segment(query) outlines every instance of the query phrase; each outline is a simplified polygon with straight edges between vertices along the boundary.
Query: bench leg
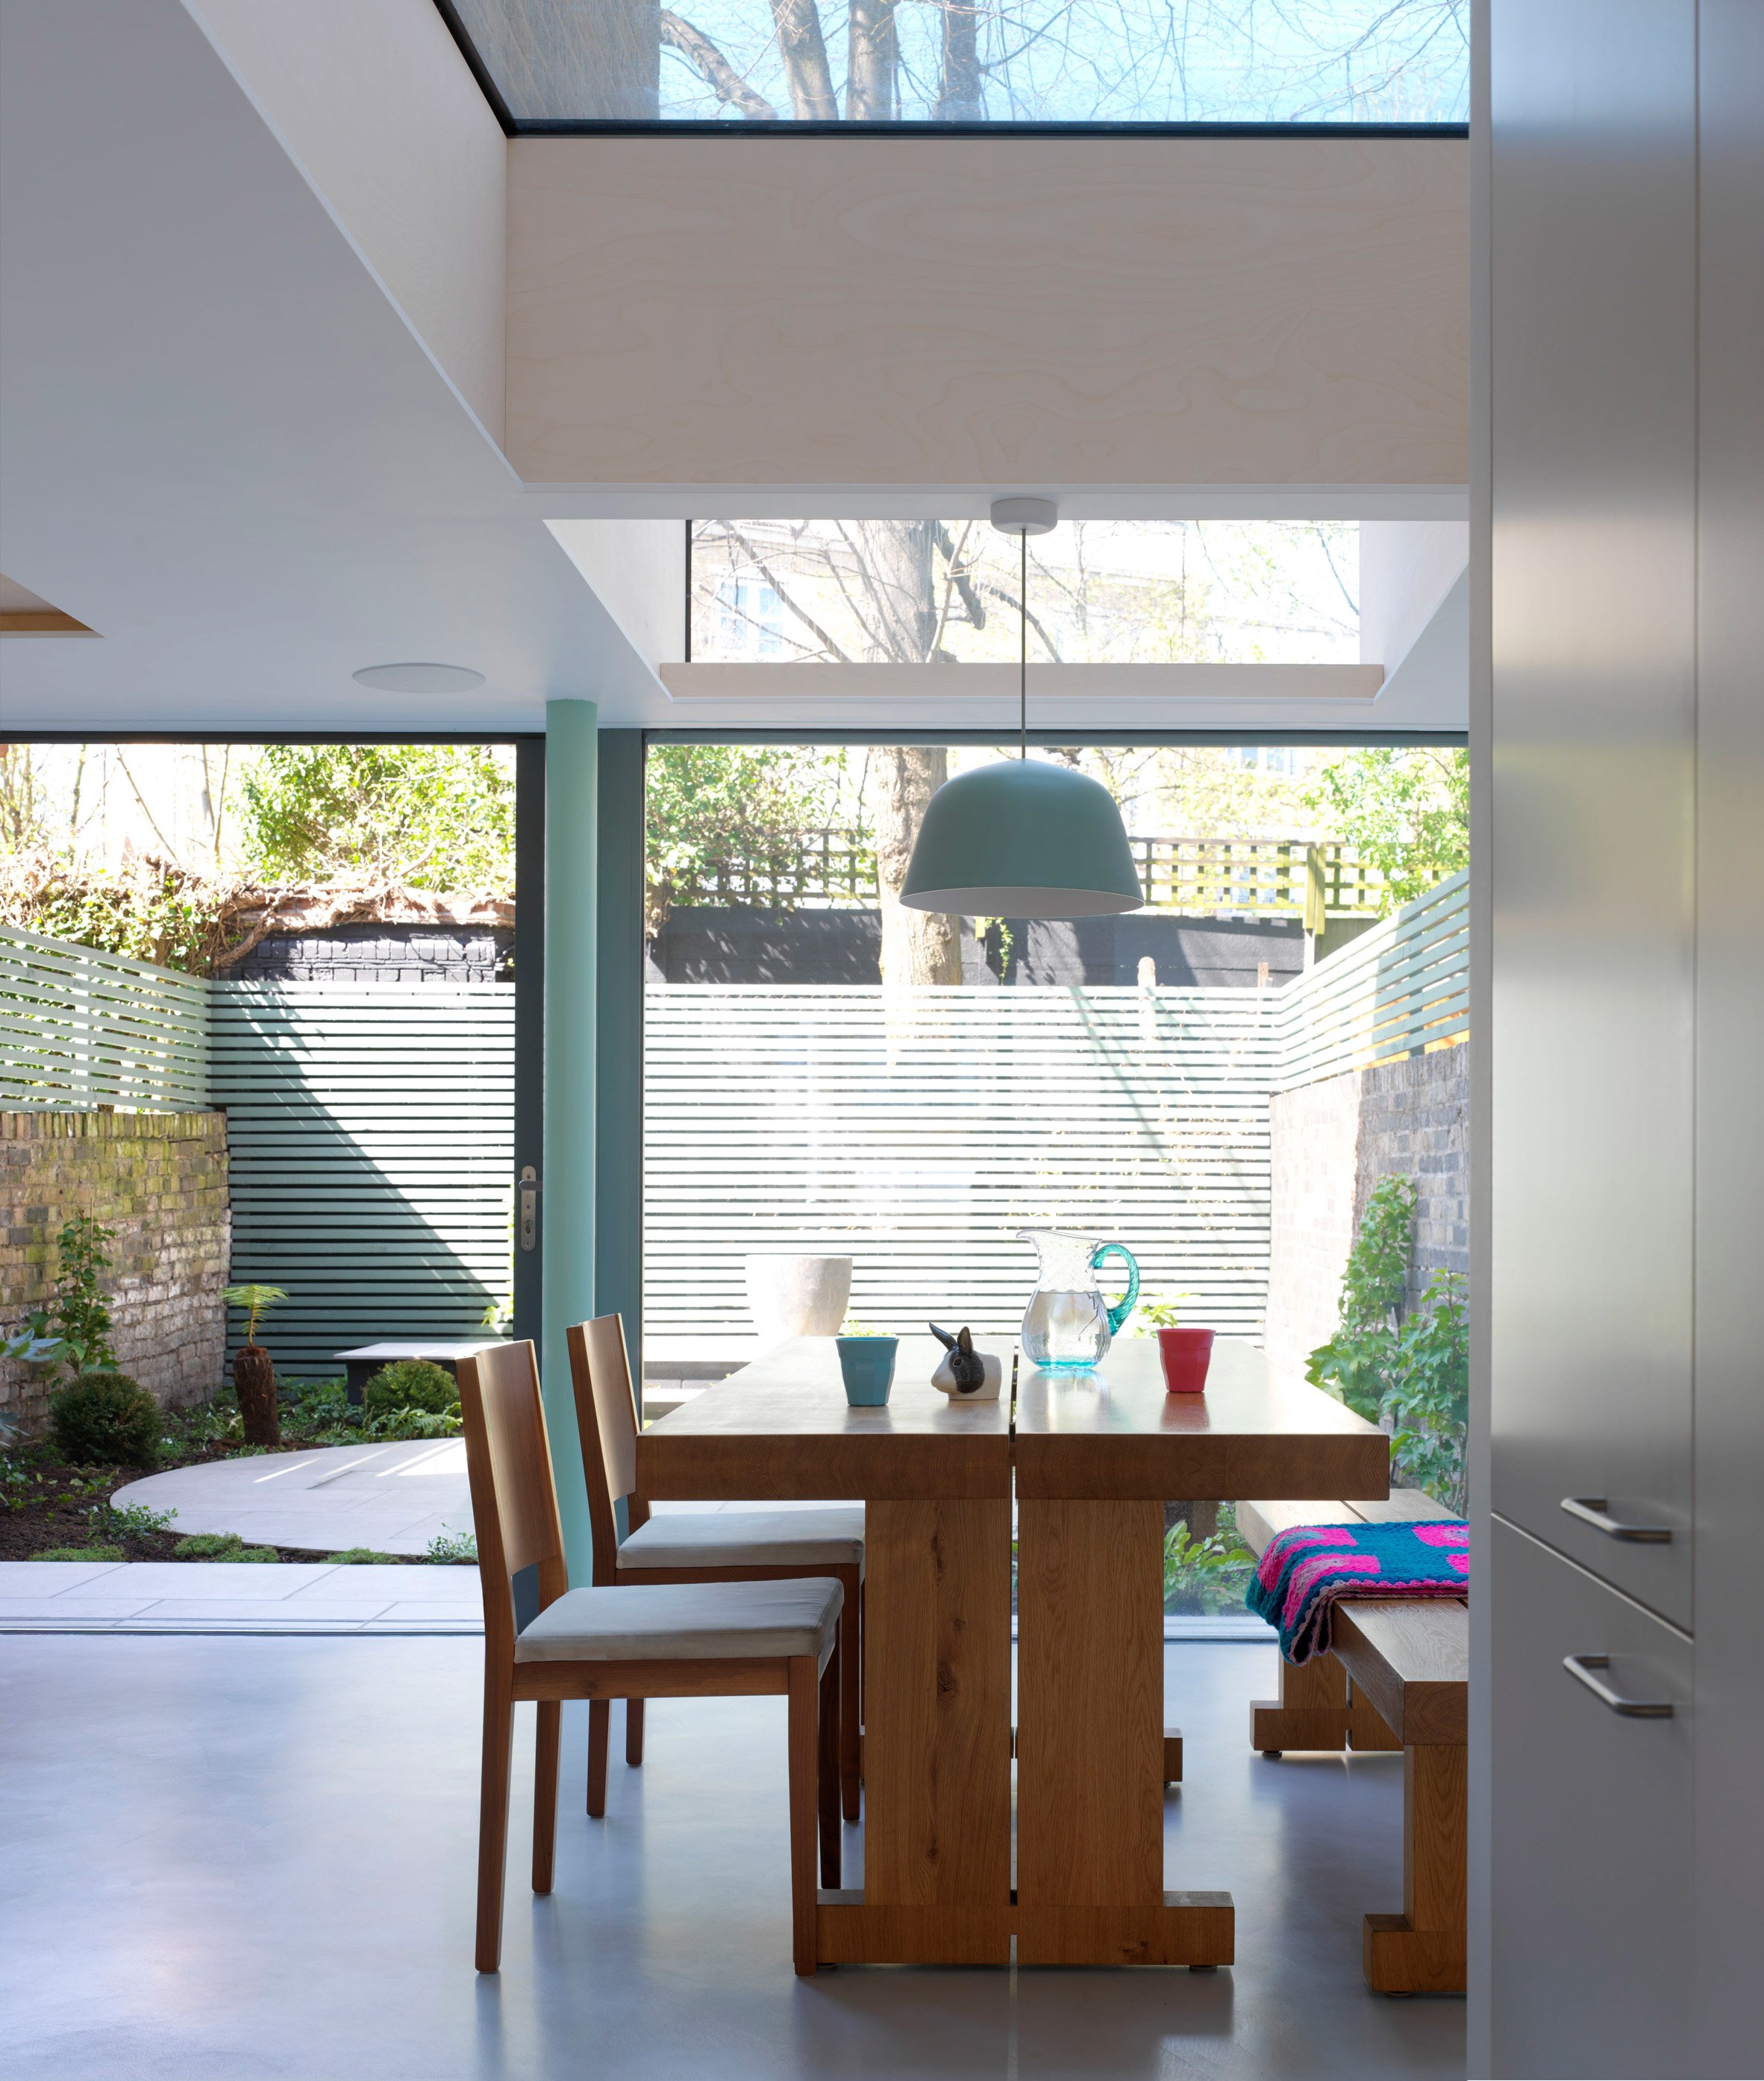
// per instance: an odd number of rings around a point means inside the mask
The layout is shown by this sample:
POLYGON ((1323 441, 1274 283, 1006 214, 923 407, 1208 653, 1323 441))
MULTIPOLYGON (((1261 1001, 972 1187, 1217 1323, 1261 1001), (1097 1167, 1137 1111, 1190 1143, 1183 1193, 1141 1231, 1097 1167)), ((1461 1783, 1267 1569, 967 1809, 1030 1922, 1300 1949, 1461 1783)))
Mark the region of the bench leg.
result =
POLYGON ((1367 1915, 1363 1920, 1363 1962, 1366 1980, 1373 1991, 1387 1994, 1463 1992, 1466 1984, 1467 1751, 1463 1747, 1410 1747, 1404 1750, 1404 1912, 1401 1915, 1367 1915))
POLYGON ((1333 1655, 1324 1655, 1299 1666, 1281 1658, 1281 1692, 1278 1701, 1252 1703, 1252 1746, 1265 1755, 1290 1749, 1302 1751, 1343 1751, 1348 1745, 1351 1712, 1346 1671, 1333 1655))
POLYGON ((1349 1747, 1358 1752, 1396 1751, 1404 1746, 1369 1701, 1358 1691, 1349 1676, 1347 1684, 1349 1707, 1348 1730, 1349 1747))

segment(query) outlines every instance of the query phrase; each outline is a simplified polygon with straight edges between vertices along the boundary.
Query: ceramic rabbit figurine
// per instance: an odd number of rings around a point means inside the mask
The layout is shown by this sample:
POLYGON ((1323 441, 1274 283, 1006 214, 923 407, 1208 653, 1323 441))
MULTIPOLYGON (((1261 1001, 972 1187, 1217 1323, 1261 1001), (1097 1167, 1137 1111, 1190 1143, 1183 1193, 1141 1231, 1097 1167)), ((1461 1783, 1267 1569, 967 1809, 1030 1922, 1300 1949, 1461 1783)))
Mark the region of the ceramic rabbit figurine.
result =
POLYGON ((999 1398, 1002 1381, 1002 1362, 996 1356, 975 1352, 970 1330, 966 1326, 954 1335, 932 1322, 928 1326, 946 1350, 933 1373, 932 1384, 953 1400, 987 1401, 999 1398))

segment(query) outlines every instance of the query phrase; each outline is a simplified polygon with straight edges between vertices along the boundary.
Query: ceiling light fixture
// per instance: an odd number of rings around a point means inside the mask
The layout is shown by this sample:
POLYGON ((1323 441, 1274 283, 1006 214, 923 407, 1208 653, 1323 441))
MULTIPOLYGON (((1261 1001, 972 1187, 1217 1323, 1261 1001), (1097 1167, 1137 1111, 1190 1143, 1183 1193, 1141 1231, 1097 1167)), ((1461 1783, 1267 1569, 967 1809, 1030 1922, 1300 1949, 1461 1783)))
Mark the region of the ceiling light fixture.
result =
POLYGON ((918 910, 970 916, 1062 919, 1119 914, 1142 907, 1144 899, 1118 809, 1106 788, 1071 767, 1026 758, 1027 538, 1050 532, 1058 521, 1057 505, 1050 498, 1012 498, 994 501, 990 515, 994 528, 1020 537, 1020 755, 957 776, 945 783, 928 804, 902 888, 902 904, 918 910))
POLYGON ((432 695, 469 692, 484 684, 485 675, 471 668, 440 663, 414 662, 391 663, 362 668, 352 675, 356 683, 374 690, 400 694, 432 695))

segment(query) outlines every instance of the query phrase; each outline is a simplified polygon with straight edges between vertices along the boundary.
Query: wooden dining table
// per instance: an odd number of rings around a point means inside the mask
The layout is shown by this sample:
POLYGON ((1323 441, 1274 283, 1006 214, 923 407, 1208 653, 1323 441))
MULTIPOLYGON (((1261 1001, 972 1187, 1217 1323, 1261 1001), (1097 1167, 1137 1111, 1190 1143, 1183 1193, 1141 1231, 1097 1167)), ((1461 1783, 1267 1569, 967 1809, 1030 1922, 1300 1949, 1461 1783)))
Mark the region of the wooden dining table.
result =
POLYGON ((1234 1960, 1234 1904, 1226 1890, 1167 1890, 1164 1837, 1163 1507, 1165 1498, 1373 1499, 1388 1495, 1388 1438, 1303 1380, 1275 1376, 1260 1349, 1241 1339, 1218 1340, 1205 1394, 1167 1394, 1154 1339, 1123 1339, 1088 1373, 1042 1372, 1022 1363, 998 1402, 953 1402, 929 1385, 941 1347, 928 1337, 902 1339, 890 1401, 879 1409, 848 1406, 832 1339, 802 1339, 781 1346, 643 1430, 638 1440, 637 1491, 648 1500, 861 1499, 865 1508, 863 1887, 822 1893, 817 1916, 819 1962, 1219 1966, 1234 1960), (1011 1690, 1013 1503, 1017 1561, 1016 1713, 1011 1690))

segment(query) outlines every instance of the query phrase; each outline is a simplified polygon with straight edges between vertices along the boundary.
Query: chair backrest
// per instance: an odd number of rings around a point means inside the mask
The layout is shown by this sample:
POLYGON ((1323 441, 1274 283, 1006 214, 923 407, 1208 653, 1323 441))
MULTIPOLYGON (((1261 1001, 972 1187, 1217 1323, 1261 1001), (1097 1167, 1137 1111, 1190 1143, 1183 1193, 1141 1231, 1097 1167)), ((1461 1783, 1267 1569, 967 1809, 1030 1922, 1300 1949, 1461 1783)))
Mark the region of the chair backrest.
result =
POLYGON ((618 1537, 615 1506, 629 1497, 630 1529, 646 1520, 647 1511, 635 1498, 637 1415, 621 1316, 616 1313, 568 1327, 566 1333, 589 1503, 594 1549, 594 1578, 596 1583, 613 1582, 618 1537))
POLYGON ((512 1650, 514 1631, 512 1578, 520 1570, 538 1564, 538 1601, 541 1609, 568 1588, 568 1578, 534 1347, 524 1340, 486 1347, 458 1361, 461 1410, 485 1608, 487 1648, 512 1650))

